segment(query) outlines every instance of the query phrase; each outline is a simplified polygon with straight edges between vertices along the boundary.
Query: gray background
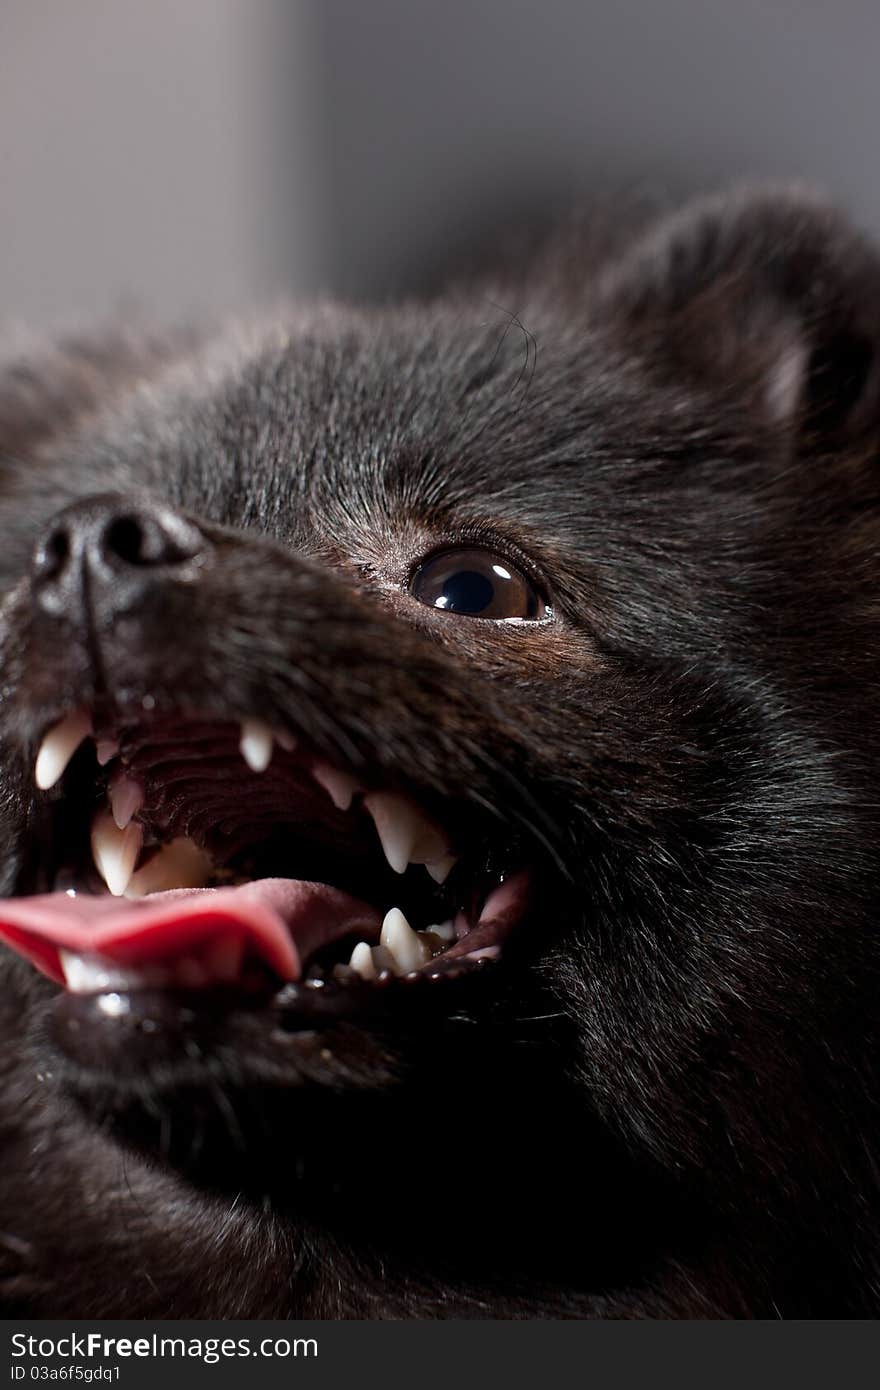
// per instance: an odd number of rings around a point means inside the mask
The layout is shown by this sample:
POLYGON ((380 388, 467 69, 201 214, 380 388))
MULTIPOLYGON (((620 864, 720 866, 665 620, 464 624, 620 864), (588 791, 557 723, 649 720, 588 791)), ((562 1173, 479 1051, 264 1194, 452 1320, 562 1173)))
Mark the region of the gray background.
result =
POLYGON ((0 0, 0 318, 45 324, 95 318, 135 304, 158 319, 268 300, 279 292, 380 296, 411 288, 484 225, 609 188, 685 191, 749 174, 799 176, 819 183, 880 233, 880 183, 874 163, 880 117, 880 6, 875 1, 619 0, 613 3, 493 0, 181 0, 0 0))

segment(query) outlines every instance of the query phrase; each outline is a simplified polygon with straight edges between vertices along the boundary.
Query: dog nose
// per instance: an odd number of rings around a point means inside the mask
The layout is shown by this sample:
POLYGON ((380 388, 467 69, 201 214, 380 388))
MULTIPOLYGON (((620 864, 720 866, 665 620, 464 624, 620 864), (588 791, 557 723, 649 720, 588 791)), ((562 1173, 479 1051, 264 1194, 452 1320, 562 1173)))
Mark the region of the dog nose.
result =
POLYGON ((56 516, 36 546, 32 566, 32 589, 38 605, 52 614, 76 614, 83 603, 107 617, 135 607, 151 588, 180 574, 183 568, 204 559, 211 547, 200 529, 169 507, 151 500, 121 496, 101 496, 74 503, 56 516))

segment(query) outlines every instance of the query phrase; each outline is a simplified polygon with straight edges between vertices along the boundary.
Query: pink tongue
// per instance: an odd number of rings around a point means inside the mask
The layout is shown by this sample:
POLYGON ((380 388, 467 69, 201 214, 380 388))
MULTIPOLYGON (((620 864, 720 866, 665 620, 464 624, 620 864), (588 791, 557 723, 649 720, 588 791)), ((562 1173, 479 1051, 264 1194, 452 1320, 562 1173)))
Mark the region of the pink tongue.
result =
POLYGON ((170 960, 210 941, 241 938, 247 954, 258 956, 286 981, 300 979, 302 963, 317 949, 351 933, 374 939, 378 934, 381 916, 365 903, 327 885, 284 879, 265 879, 237 887, 205 889, 175 889, 132 900, 60 892, 26 898, 0 900, 0 938, 58 984, 65 982, 58 951, 101 957, 127 967, 170 960))

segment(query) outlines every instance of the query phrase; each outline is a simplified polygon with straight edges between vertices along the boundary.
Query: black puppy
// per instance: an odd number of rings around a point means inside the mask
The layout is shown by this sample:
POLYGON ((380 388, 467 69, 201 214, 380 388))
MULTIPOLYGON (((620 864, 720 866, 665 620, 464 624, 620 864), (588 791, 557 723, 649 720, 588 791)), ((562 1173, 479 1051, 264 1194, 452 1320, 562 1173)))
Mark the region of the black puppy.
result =
POLYGON ((699 202, 650 226, 567 231, 521 266, 424 303, 378 312, 316 308, 215 336, 73 342, 5 362, 0 379, 2 471, 2 935, 3 939, 0 1290, 6 1315, 221 1317, 797 1317, 877 1314, 878 737, 878 373, 880 258, 821 205, 797 193, 759 191, 699 202))

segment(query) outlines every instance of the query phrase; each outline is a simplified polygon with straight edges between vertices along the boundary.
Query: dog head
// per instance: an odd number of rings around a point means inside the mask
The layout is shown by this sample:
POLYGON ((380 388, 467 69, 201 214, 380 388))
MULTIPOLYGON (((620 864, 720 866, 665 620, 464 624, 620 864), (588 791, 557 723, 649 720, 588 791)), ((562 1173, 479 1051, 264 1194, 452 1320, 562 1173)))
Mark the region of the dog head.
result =
MULTIPOLYGON (((872 1166, 863 1146, 876 1015, 874 719, 878 265, 874 252, 809 198, 762 193, 702 201, 589 261, 564 239, 517 278, 386 311, 315 309, 196 341, 68 345, 7 372, 0 408, 8 459, 3 501, 3 939, 52 983, 9 965, 69 1113, 182 1172, 193 1191, 235 1192, 362 1274, 345 1308, 450 1309, 761 1311, 780 1298, 801 1311, 849 1278, 872 1166), (373 1259, 387 1272, 382 1293, 363 1271, 373 1259), (780 1268, 821 1250, 781 1285, 780 1268)), ((219 1276, 200 1263, 206 1313, 219 1276)), ((289 1291, 277 1309, 306 1306, 289 1291)))

